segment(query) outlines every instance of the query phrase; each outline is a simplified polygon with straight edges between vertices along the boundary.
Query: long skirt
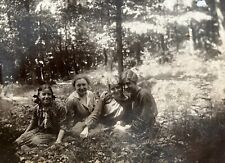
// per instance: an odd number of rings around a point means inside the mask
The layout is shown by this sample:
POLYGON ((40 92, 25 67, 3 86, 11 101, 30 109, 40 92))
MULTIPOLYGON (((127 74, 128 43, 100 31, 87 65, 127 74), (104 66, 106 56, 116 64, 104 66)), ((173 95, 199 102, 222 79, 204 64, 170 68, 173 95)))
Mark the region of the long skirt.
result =
POLYGON ((34 129, 32 130, 22 134, 22 135, 14 141, 20 146, 24 145, 31 146, 37 146, 42 145, 46 144, 44 145, 48 145, 50 144, 56 140, 56 135, 47 133, 40 132, 39 129, 34 129))

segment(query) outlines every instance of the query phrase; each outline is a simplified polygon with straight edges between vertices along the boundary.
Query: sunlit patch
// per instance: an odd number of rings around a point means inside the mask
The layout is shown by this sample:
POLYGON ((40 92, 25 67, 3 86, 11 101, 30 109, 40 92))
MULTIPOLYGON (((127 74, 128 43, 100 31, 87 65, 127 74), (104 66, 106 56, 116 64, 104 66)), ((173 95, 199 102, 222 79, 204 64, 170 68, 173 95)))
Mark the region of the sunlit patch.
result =
POLYGON ((161 26, 157 25, 155 25, 148 23, 144 23, 136 21, 137 22, 126 22, 124 23, 124 27, 128 29, 132 32, 139 34, 146 33, 151 31, 157 33, 164 33, 164 34, 166 33, 166 29, 161 26))
POLYGON ((195 21, 200 22, 203 20, 210 20, 211 18, 212 17, 206 14, 201 12, 193 11, 194 12, 190 11, 192 12, 188 12, 177 17, 176 16, 176 20, 175 17, 174 17, 171 22, 177 22, 178 24, 189 25, 190 21, 190 20, 194 19, 195 21))
POLYGON ((197 5, 199 7, 208 7, 208 5, 207 5, 205 0, 197 0, 196 6, 197 5))
POLYGON ((176 5, 181 5, 182 3, 183 7, 191 7, 192 5, 193 0, 166 0, 163 2, 163 6, 167 9, 173 11, 176 5))
POLYGON ((122 132, 125 132, 132 126, 128 125, 122 126, 121 123, 121 121, 118 121, 114 126, 114 128, 122 132))
POLYGON ((140 22, 141 21, 126 22, 123 24, 125 29, 129 30, 134 33, 141 34, 149 32, 159 33, 162 34, 166 34, 167 30, 168 24, 172 24, 176 23, 178 25, 189 26, 191 21, 192 20, 196 20, 194 21, 200 22, 203 20, 210 20, 211 18, 212 17, 204 13, 196 11, 189 11, 191 12, 187 12, 178 16, 172 16, 166 15, 168 16, 160 15, 151 15, 145 16, 149 18, 147 19, 151 19, 155 20, 156 25, 152 24, 154 23, 140 22))
POLYGON ((53 0, 44 0, 40 2, 39 2, 37 6, 36 7, 35 12, 37 13, 43 11, 48 11, 52 14, 56 14, 57 12, 57 3, 52 1, 53 0))

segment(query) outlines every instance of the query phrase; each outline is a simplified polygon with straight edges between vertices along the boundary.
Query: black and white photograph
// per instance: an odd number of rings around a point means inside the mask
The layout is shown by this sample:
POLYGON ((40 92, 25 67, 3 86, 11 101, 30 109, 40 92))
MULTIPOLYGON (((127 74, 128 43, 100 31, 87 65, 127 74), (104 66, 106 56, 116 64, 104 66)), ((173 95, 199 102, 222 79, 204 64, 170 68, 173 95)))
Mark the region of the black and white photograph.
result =
POLYGON ((220 0, 0 0, 0 163, 221 163, 225 162, 225 0, 220 0))

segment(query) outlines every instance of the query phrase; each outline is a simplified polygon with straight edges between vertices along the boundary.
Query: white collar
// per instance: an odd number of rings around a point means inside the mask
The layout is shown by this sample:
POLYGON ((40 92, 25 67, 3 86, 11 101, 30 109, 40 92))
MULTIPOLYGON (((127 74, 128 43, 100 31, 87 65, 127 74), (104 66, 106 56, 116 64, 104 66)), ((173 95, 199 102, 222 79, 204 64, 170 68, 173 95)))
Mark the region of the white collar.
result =
MULTIPOLYGON (((87 90, 87 95, 86 93, 87 100, 87 104, 85 104, 83 105, 88 106, 92 97, 91 95, 92 95, 91 91, 87 90)), ((74 92, 74 97, 80 99, 80 98, 79 94, 75 91, 74 92)))

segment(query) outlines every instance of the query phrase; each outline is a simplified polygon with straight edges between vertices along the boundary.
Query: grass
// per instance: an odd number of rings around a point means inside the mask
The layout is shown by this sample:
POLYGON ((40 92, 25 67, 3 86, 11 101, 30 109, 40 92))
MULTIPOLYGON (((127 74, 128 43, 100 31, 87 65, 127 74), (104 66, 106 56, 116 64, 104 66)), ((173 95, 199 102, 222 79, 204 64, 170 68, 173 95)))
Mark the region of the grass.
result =
MULTIPOLYGON (((183 54, 174 57, 174 62, 162 65, 158 64, 155 60, 150 58, 145 64, 133 70, 139 75, 141 81, 140 85, 150 89, 156 101, 158 107, 159 113, 156 126, 150 131, 124 139, 120 137, 113 136, 111 132, 102 133, 96 137, 84 139, 74 138, 68 138, 66 143, 63 144, 55 150, 50 148, 39 150, 34 150, 32 154, 21 153, 21 156, 25 156, 27 160, 37 161, 48 160, 53 162, 63 158, 62 162, 69 162, 69 160, 76 162, 120 162, 165 162, 169 162, 173 163, 178 162, 201 162, 205 163, 210 162, 223 162, 225 152, 223 148, 225 144, 224 138, 225 136, 225 115, 224 106, 220 100, 224 98, 225 78, 225 66, 224 59, 218 60, 211 60, 205 61, 196 55, 183 54), (38 155, 38 157, 33 156, 38 155)), ((102 69, 92 71, 87 74, 91 77, 92 85, 92 90, 100 92, 107 89, 107 83, 115 72, 107 72, 102 69)), ((53 85, 53 88, 57 97, 64 100, 73 90, 69 82, 67 84, 59 85, 61 84, 53 85)), ((14 86, 13 94, 19 96, 29 97, 35 93, 36 87, 24 86, 14 86)), ((32 104, 28 104, 28 106, 15 105, 15 118, 22 117, 24 122, 27 118, 21 114, 29 115, 27 111, 32 104)), ((18 123, 25 125, 21 120, 18 123)), ((16 121, 10 121, 14 124, 16 121)))

